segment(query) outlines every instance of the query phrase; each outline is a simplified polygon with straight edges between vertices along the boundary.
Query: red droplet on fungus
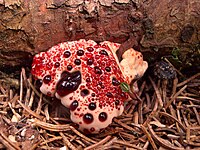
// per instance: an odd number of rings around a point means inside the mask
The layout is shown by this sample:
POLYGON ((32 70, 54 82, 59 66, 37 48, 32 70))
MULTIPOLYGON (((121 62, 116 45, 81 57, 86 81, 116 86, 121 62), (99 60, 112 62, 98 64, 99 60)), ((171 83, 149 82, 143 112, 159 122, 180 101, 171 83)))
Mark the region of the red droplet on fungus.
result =
POLYGON ((65 58, 69 58, 71 55, 72 54, 68 51, 65 51, 63 55, 64 55, 65 58))
POLYGON ((107 113, 103 112, 102 111, 99 115, 99 117, 98 117, 101 122, 102 122, 106 121, 108 116, 107 117, 107 113))
POLYGON ((73 111, 78 107, 78 101, 76 100, 72 102, 70 106, 70 110, 73 111))
POLYGON ((83 121, 87 124, 88 124, 92 123, 94 119, 92 114, 88 113, 83 116, 83 121))
POLYGON ((51 75, 46 75, 43 80, 44 83, 47 84, 51 81, 51 75))
POLYGON ((87 49, 90 53, 91 52, 95 50, 91 47, 87 47, 87 49))

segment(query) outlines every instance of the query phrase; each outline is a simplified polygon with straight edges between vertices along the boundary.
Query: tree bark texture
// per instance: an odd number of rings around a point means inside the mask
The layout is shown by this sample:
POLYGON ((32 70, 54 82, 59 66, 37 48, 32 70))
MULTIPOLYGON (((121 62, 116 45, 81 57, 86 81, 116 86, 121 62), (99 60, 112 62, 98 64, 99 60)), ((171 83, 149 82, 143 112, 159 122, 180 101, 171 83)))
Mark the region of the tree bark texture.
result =
POLYGON ((175 48, 178 52, 177 56, 181 62, 192 64, 199 60, 200 20, 200 0, 113 0, 0 0, 0 71, 3 72, 12 70, 16 70, 22 67, 30 66, 33 56, 40 51, 44 51, 56 44, 66 41, 77 40, 81 38, 94 40, 98 42, 107 40, 122 43, 122 48, 127 49, 125 48, 133 47, 138 50, 142 51, 146 60, 150 61, 158 59, 162 56, 171 55, 175 48), (188 61, 190 56, 194 56, 194 60, 188 61))

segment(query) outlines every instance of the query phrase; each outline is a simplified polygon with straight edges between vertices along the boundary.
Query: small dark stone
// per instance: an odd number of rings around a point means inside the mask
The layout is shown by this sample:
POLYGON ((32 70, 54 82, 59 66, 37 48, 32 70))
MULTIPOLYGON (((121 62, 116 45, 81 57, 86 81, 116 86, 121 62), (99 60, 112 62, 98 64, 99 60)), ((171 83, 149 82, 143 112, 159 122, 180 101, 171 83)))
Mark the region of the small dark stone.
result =
POLYGON ((192 37, 193 34, 195 30, 193 26, 189 25, 187 26, 186 26, 182 29, 181 34, 181 40, 184 42, 189 42, 192 37))
POLYGON ((154 75, 160 79, 171 79, 175 78, 177 74, 176 75, 176 70, 172 67, 174 66, 172 66, 167 62, 162 60, 159 62, 157 62, 154 68, 154 75))

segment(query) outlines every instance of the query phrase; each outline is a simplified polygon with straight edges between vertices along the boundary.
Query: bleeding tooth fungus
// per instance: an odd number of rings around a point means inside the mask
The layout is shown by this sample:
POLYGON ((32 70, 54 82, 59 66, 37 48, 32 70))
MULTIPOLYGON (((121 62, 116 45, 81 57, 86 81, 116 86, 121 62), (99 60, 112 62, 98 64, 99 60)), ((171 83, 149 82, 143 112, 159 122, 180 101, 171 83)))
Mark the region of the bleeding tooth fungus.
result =
POLYGON ((131 49, 126 50, 122 57, 122 61, 119 62, 116 55, 116 51, 120 46, 120 44, 106 41, 99 44, 91 40, 87 40, 81 39, 82 40, 61 43, 51 48, 46 52, 41 52, 34 57, 32 67, 32 73, 39 83, 41 92, 49 96, 56 96, 64 106, 70 109, 71 119, 74 123, 78 124, 81 131, 86 131, 90 133, 98 133, 101 129, 105 128, 111 123, 113 118, 121 115, 124 109, 124 103, 130 96, 120 88, 120 83, 125 82, 129 84, 134 79, 142 76, 146 70, 148 66, 147 62, 143 60, 141 53, 131 49))

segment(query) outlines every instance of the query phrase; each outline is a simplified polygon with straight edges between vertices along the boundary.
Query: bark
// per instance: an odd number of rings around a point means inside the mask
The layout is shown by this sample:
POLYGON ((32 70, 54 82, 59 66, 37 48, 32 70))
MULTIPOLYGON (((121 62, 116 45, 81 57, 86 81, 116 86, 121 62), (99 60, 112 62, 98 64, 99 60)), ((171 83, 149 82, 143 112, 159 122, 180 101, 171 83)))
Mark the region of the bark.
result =
POLYGON ((33 55, 41 51, 44 51, 54 45, 64 41, 75 40, 82 38, 94 40, 98 42, 106 40, 122 43, 122 49, 133 47, 136 49, 141 50, 145 57, 149 61, 156 60, 162 56, 171 55, 175 48, 177 48, 176 55, 181 63, 195 63, 199 61, 199 57, 200 21, 200 4, 199 0, 152 0, 146 1, 138 0, 97 0, 93 1, 75 0, 0 0, 0 72, 11 72, 22 67, 30 67, 33 55), (195 59, 188 61, 189 55, 193 55, 195 59))
POLYGON ((146 31, 141 41, 141 45, 144 47, 142 48, 150 51, 144 54, 148 56, 154 56, 150 59, 157 59, 163 56, 168 57, 177 67, 181 68, 186 71, 189 70, 194 70, 199 73, 200 69, 200 37, 200 0, 173 0, 175 1, 167 0, 153 0, 149 2, 143 4, 147 17, 143 19, 144 23, 145 31, 146 31))

